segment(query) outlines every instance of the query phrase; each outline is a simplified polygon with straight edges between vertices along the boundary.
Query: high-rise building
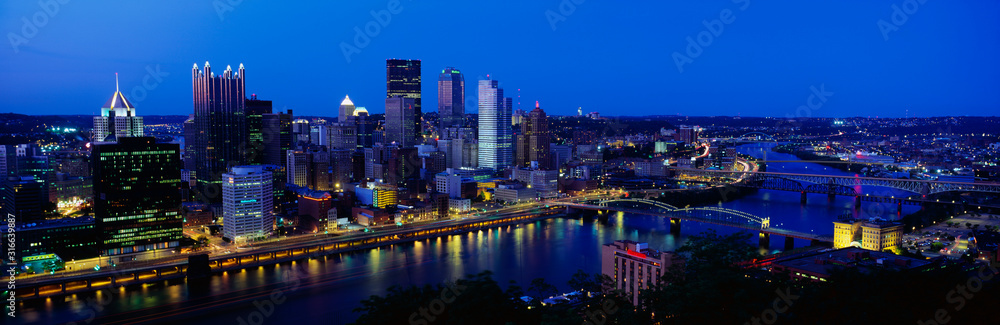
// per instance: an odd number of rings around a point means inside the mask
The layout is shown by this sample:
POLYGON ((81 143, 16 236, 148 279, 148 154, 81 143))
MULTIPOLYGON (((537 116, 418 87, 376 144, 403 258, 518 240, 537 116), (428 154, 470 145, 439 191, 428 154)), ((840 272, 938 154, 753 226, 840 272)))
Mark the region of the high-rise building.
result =
POLYGON ((615 288, 624 292, 626 298, 636 306, 640 305, 639 295, 641 291, 649 288, 660 283, 662 276, 675 264, 683 265, 684 258, 672 252, 662 252, 648 248, 648 244, 627 240, 621 240, 602 246, 602 274, 611 278, 615 283, 615 288))
POLYGON ((202 71, 195 63, 192 71, 195 125, 197 129, 194 145, 197 178, 200 191, 212 202, 219 202, 222 198, 216 193, 221 193, 221 176, 229 167, 246 164, 246 150, 249 146, 246 126, 245 89, 245 71, 242 63, 235 73, 228 65, 221 75, 215 75, 207 61, 202 71))
POLYGON ((177 246, 182 236, 183 217, 178 211, 181 204, 180 190, 181 165, 178 144, 158 143, 151 137, 128 137, 119 139, 117 143, 99 144, 92 148, 92 159, 95 226, 103 255, 116 255, 177 246))
POLYGON ((691 144, 698 140, 699 135, 700 137, 701 128, 698 126, 680 125, 679 136, 680 136, 679 140, 684 142, 687 144, 691 144))
POLYGON ((190 114, 188 119, 183 124, 184 143, 182 148, 183 154, 183 168, 189 172, 194 172, 196 168, 194 149, 194 143, 196 140, 197 134, 197 130, 193 114, 190 114))
POLYGON ((286 150, 286 159, 287 183, 302 187, 307 187, 311 184, 308 183, 309 175, 309 167, 307 153, 300 150, 286 150))
POLYGON ((309 143, 316 145, 325 146, 329 145, 329 135, 327 131, 328 127, 325 125, 310 125, 310 139, 309 143))
POLYGON ((465 87, 463 74, 458 70, 452 67, 445 67, 439 76, 438 83, 438 110, 441 129, 454 126, 460 126, 463 124, 465 109, 465 87))
POLYGON ((262 164, 264 160, 263 121, 263 115, 272 113, 272 101, 266 100, 258 100, 255 94, 252 94, 250 99, 245 99, 245 103, 246 113, 245 111, 248 142, 247 151, 247 161, 251 164, 262 164))
POLYGON ((310 143, 310 132, 311 130, 309 121, 304 119, 294 119, 292 123, 293 145, 298 145, 298 143, 310 143))
POLYGON ((374 119, 369 114, 365 107, 358 107, 354 112, 353 120, 355 124, 357 139, 356 143, 358 149, 367 148, 371 147, 374 143, 373 139, 374 123, 374 119))
POLYGON ((414 117, 415 103, 413 99, 399 96, 393 96, 385 100, 385 141, 388 143, 395 143, 400 146, 405 147, 411 147, 417 145, 413 120, 414 117))
POLYGON ((263 114, 262 119, 263 128, 262 137, 264 150, 263 154, 264 156, 263 160, 264 164, 285 166, 286 152, 292 148, 294 144, 292 132, 292 110, 288 110, 287 113, 263 114))
POLYGON ((348 96, 345 95, 345 97, 342 101, 339 107, 338 122, 343 123, 347 121, 348 117, 354 116, 355 106, 348 96))
POLYGON ((231 168, 229 173, 223 174, 223 237, 233 241, 237 246, 250 241, 266 238, 270 236, 274 227, 272 179, 272 174, 260 166, 239 166, 231 168))
POLYGON ((333 123, 327 130, 329 138, 328 145, 330 149, 344 149, 353 150, 357 149, 358 134, 356 134, 357 130, 357 125, 355 122, 355 116, 350 116, 346 122, 338 123, 333 123))
POLYGON ((124 96, 119 90, 116 74, 116 90, 112 97, 107 101, 101 109, 101 116, 95 116, 93 119, 94 123, 92 140, 95 142, 103 142, 108 141, 113 142, 115 138, 128 137, 140 137, 144 135, 143 117, 136 116, 135 108, 124 96))
POLYGON ((495 169, 499 169, 509 166, 513 163, 512 151, 511 108, 508 101, 503 96, 503 89, 498 86, 498 80, 480 80, 478 92, 479 98, 479 120, 478 167, 483 167, 495 169))
POLYGON ((386 59, 387 75, 387 94, 386 98, 391 98, 395 96, 400 96, 413 99, 413 117, 409 120, 413 125, 413 134, 415 143, 422 142, 422 117, 421 94, 421 60, 416 60, 386 59))
POLYGON ((531 165, 531 162, 536 162, 539 169, 552 169, 552 160, 550 154, 550 147, 551 135, 549 131, 547 116, 536 101, 536 108, 529 113, 528 116, 521 125, 520 133, 517 138, 517 158, 516 163, 518 167, 526 167, 531 165))

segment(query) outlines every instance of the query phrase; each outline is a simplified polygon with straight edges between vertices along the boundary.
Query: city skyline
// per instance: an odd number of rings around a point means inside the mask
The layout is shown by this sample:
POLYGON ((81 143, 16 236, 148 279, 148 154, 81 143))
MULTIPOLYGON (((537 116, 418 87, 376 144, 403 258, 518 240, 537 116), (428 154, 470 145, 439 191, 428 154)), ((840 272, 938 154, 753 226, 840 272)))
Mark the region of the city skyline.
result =
MULTIPOLYGON (((990 92, 999 83, 995 61, 1000 33, 985 15, 992 9, 960 3, 922 4, 935 9, 896 15, 891 1, 832 4, 747 4, 740 2, 721 4, 650 4, 648 8, 617 8, 610 4, 582 3, 563 16, 558 3, 528 3, 507 7, 457 3, 443 8, 460 23, 521 21, 525 24, 503 32, 492 26, 486 29, 513 46, 490 47, 473 40, 476 32, 425 23, 417 17, 434 17, 429 6, 404 1, 393 15, 383 2, 336 4, 338 10, 322 10, 328 3, 307 8, 245 3, 217 10, 209 5, 174 5, 144 4, 79 6, 64 5, 35 33, 24 34, 23 25, 42 9, 33 3, 7 3, 2 11, 0 29, 8 32, 8 46, 0 52, 0 70, 6 75, 0 93, 11 105, 4 111, 17 112, 13 107, 44 106, 47 114, 97 115, 113 73, 119 72, 124 94, 147 115, 182 115, 190 91, 183 78, 187 65, 206 60, 248 65, 255 73, 246 91, 275 102, 277 109, 294 109, 302 115, 336 116, 337 102, 301 94, 351 94, 356 104, 381 114, 381 60, 403 57, 422 60, 431 81, 445 67, 459 67, 471 83, 491 75, 505 81, 504 88, 521 90, 520 108, 537 99, 546 102, 551 115, 572 115, 578 107, 606 115, 809 116, 813 117, 982 115, 1000 104, 990 92), (261 40, 287 35, 301 28, 330 30, 329 38, 298 37, 296 45, 280 45, 281 51, 261 47, 261 40), (113 34, 137 43, 101 59, 89 54, 117 39, 91 36, 113 34), (820 107, 804 113, 796 110, 806 104, 814 86, 834 95, 820 107), (355 46, 356 27, 362 31, 379 17, 389 21, 373 36, 363 35, 366 47, 355 46), (182 16, 191 22, 175 31, 151 31, 151 27, 182 16), (313 12, 333 12, 335 24, 301 21, 313 12), (125 29, 93 21, 109 14, 125 18, 125 29), (767 46, 753 46, 739 37, 768 34, 767 46), (251 25, 264 18, 277 20, 273 31, 251 25), (153 19, 137 19, 123 12, 158 12, 153 19), (711 28, 720 35, 702 37, 706 46, 689 46, 711 28), (643 28, 658 30, 655 42, 642 37, 643 28), (91 25, 88 35, 79 35, 70 25, 91 25), (970 18, 940 26, 942 18, 955 16, 970 18), (435 40, 434 35, 447 29, 455 37, 435 40), (585 83, 551 83, 552 79, 589 80, 585 83), (725 11, 732 22, 715 24, 725 11), (289 65, 285 62, 316 62, 314 66, 289 65), (238 47, 219 46, 224 38, 238 47), (616 81, 622 77, 635 81, 624 84, 616 81), (621 59, 605 65, 608 56, 621 59), (825 12, 821 18, 808 12, 825 12), (46 96, 53 91, 65 96, 46 96)), ((437 105, 435 83, 423 83, 421 91, 430 108, 437 105)), ((474 113, 474 101, 466 100, 466 113, 474 113)))

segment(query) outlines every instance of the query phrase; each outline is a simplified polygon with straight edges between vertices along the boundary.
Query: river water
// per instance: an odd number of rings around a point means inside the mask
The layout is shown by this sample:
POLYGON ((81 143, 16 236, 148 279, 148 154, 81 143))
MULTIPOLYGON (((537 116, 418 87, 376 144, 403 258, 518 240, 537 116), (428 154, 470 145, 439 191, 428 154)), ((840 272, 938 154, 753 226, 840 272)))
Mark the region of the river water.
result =
MULTIPOLYGON (((712 229, 724 234, 735 233, 735 229, 684 221, 679 237, 669 233, 669 221, 658 217, 617 213, 612 215, 605 221, 595 218, 554 218, 516 226, 504 227, 352 253, 213 276, 205 284, 191 285, 183 281, 165 282, 125 289, 107 290, 96 293, 31 301, 20 305, 18 322, 48 324, 70 322, 93 324, 137 322, 156 323, 181 321, 188 324, 257 324, 261 319, 266 325, 321 320, 327 323, 342 324, 356 320, 361 300, 373 294, 383 294, 389 286, 434 284, 486 270, 492 271, 496 280, 503 285, 513 280, 525 289, 532 279, 541 277, 558 286, 561 291, 569 291, 566 281, 578 268, 590 273, 600 272, 600 248, 602 244, 623 239, 648 242, 650 247, 662 250, 674 250, 682 246, 689 235, 712 229)), ((802 206, 798 192, 763 190, 719 206, 771 218, 772 227, 821 234, 832 234, 832 222, 838 216, 853 211, 853 198, 839 197, 830 202, 825 195, 810 195, 807 204, 802 206)), ((768 166, 768 171, 853 175, 839 170, 810 163, 775 163, 768 166)), ((865 203, 861 210, 864 217, 878 216, 896 218, 895 208, 865 203)), ((760 157, 775 144, 757 144, 740 146, 739 152, 760 157)), ((864 187, 862 193, 904 195, 902 191, 864 187)), ((767 152, 768 160, 797 160, 793 155, 767 152)), ((780 250, 784 242, 778 236, 771 241, 771 250, 780 250)), ((796 240, 796 246, 808 245, 806 241, 796 240)), ((903 213, 910 213, 918 209, 907 207, 903 213)))

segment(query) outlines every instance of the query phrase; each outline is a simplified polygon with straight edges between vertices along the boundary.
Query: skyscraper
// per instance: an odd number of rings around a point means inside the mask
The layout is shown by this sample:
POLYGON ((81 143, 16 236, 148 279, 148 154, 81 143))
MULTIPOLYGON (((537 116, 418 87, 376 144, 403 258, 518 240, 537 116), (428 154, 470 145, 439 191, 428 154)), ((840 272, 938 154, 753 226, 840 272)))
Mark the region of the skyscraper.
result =
POLYGON ((263 239, 270 236, 274 226, 273 208, 272 173, 264 170, 263 166, 240 166, 232 168, 230 172, 223 175, 223 237, 231 240, 238 245, 254 240, 263 239))
POLYGON ((464 77, 460 71, 452 67, 448 67, 441 71, 438 81, 438 110, 441 129, 457 125, 461 126, 464 118, 465 106, 464 100, 465 92, 464 77))
POLYGON ((411 147, 416 145, 415 131, 413 122, 415 106, 414 99, 400 96, 394 96, 385 100, 385 143, 394 143, 403 147, 411 147))
POLYGON ((102 253, 106 255, 116 255, 177 246, 182 236, 183 217, 179 214, 181 165, 178 144, 158 143, 151 137, 128 137, 119 139, 117 143, 98 144, 92 148, 92 157, 95 227, 98 234, 102 253))
POLYGON ((370 117, 368 111, 363 107, 358 107, 354 112, 355 116, 353 117, 356 127, 357 140, 356 143, 358 149, 366 148, 370 147, 374 144, 373 139, 374 119, 370 117))
POLYGON ((478 167, 500 169, 511 165, 513 160, 512 153, 511 107, 503 96, 503 89, 498 86, 498 80, 480 80, 478 92, 479 98, 479 134, 478 167))
POLYGON ((143 118, 136 115, 134 106, 130 103, 118 89, 117 74, 116 76, 116 90, 112 97, 107 101, 101 109, 101 116, 94 116, 93 139, 94 142, 114 141, 115 138, 128 137, 140 137, 144 135, 143 118), (114 137, 108 138, 113 135, 114 137))
POLYGON ((421 60, 416 60, 386 59, 387 73, 387 98, 391 98, 398 95, 407 98, 413 98, 413 117, 411 121, 414 131, 415 143, 420 143, 422 139, 422 117, 421 94, 421 60))
POLYGON ((248 140, 249 145, 246 148, 247 152, 247 159, 250 164, 262 164, 264 159, 263 126, 263 115, 272 113, 272 101, 264 100, 258 100, 254 93, 249 100, 248 98, 245 103, 246 110, 245 114, 248 140))
POLYGON ((200 190, 208 201, 221 202, 220 189, 221 176, 229 167, 247 164, 244 153, 249 147, 246 124, 245 93, 245 76, 243 64, 235 73, 229 65, 222 74, 216 77, 207 61, 203 70, 199 70, 196 63, 192 69, 193 88, 194 116, 197 132, 194 143, 194 156, 196 164, 196 173, 200 190))
POLYGON ((292 110, 288 110, 287 113, 264 114, 262 117, 262 126, 263 124, 262 136, 264 151, 264 156, 263 163, 271 165, 285 166, 286 151, 291 149, 294 143, 292 132, 292 110))
POLYGON ((354 103, 350 100, 349 96, 344 95, 346 96, 341 103, 339 109, 338 122, 342 123, 346 122, 349 117, 354 115, 355 107, 354 103))
POLYGON ((546 114, 536 101, 536 108, 528 113, 528 117, 521 124, 521 130, 517 140, 517 159, 516 164, 520 167, 529 166, 531 162, 537 162, 539 169, 551 169, 550 148, 551 137, 548 126, 548 120, 546 114))

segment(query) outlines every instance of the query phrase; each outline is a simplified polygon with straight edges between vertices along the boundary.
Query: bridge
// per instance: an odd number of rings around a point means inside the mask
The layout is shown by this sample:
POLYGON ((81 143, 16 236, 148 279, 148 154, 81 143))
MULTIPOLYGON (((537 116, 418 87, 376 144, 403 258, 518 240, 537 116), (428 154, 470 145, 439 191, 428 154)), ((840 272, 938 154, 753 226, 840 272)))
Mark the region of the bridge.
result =
POLYGON ((757 216, 742 211, 724 208, 712 207, 679 208, 665 203, 651 200, 634 198, 621 198, 619 199, 595 200, 584 202, 577 202, 557 201, 549 204, 570 208, 603 211, 614 211, 663 217, 670 219, 670 231, 675 234, 679 234, 682 220, 739 228, 759 232, 760 243, 761 247, 768 247, 770 235, 777 235, 785 237, 785 250, 793 248, 795 238, 809 240, 814 243, 823 242, 833 242, 832 236, 824 236, 770 227, 770 218, 757 216))
POLYGON ((737 179, 740 186, 811 193, 821 193, 839 195, 858 196, 862 195, 856 188, 860 186, 877 186, 898 189, 922 195, 958 191, 1000 193, 1000 183, 974 183, 882 178, 842 176, 769 172, 746 172, 676 168, 671 168, 678 174, 706 178, 708 183, 717 184, 730 184, 737 179))

